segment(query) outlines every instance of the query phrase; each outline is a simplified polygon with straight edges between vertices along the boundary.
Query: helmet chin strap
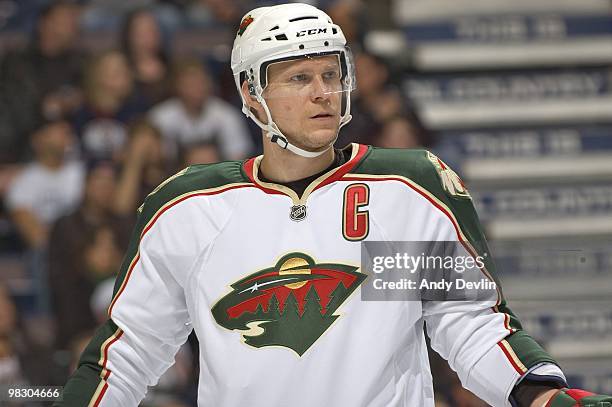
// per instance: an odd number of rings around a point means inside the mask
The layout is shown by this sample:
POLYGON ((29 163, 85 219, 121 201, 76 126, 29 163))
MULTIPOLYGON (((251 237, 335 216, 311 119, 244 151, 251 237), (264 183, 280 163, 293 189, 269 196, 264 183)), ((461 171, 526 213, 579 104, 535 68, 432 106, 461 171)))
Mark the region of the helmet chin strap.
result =
MULTIPOLYGON (((339 131, 331 142, 324 150, 317 152, 313 152, 302 149, 290 143, 278 128, 274 122, 272 125, 264 125, 264 131, 267 137, 271 138, 271 142, 275 143, 284 149, 290 150, 293 153, 306 158, 313 158, 321 155, 332 148, 338 137, 339 131)), ((352 119, 352 115, 349 114, 340 124, 339 129, 348 123, 352 119)))
POLYGON ((300 156, 307 158, 313 158, 321 155, 330 149, 333 145, 336 139, 333 140, 324 150, 317 152, 313 152, 302 149, 290 143, 284 136, 270 132, 266 132, 266 136, 270 138, 271 142, 275 143, 281 147, 281 148, 286 149, 300 156))
POLYGON ((274 121, 272 120, 271 113, 263 97, 258 95, 257 99, 262 105, 266 114, 268 123, 263 123, 247 108, 243 107, 243 112, 247 114, 264 132, 265 135, 274 143, 283 149, 288 150, 297 155, 307 158, 312 158, 317 157, 323 154, 331 148, 332 148, 339 134, 337 134, 333 141, 322 151, 312 152, 298 147, 290 143, 286 136, 284 136, 274 121))
MULTIPOLYGON (((339 135, 339 130, 334 139, 330 142, 326 148, 321 151, 315 152, 302 149, 290 143, 286 136, 284 136, 272 118, 271 113, 267 104, 262 96, 261 97, 261 91, 256 93, 255 97, 263 107, 267 117, 267 123, 264 123, 257 118, 250 109, 243 103, 243 112, 249 117, 263 130, 265 135, 270 138, 271 142, 276 144, 283 149, 289 150, 295 154, 307 158, 312 158, 320 156, 332 148, 339 135)), ((340 123, 338 130, 348 123, 352 119, 352 115, 349 113, 342 117, 340 123)), ((350 98, 347 99, 347 112, 350 112, 350 98)))

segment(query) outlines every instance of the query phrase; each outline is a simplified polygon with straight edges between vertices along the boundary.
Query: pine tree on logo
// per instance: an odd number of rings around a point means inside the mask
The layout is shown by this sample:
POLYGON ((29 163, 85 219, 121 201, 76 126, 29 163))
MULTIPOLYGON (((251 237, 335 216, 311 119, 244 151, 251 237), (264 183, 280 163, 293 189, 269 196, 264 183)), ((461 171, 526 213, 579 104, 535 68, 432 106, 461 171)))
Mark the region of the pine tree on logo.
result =
POLYGON ((306 302, 305 307, 305 313, 311 310, 314 311, 316 310, 319 315, 321 315, 322 307, 320 303, 320 298, 316 290, 312 284, 305 298, 306 302))
POLYGON ((323 308, 320 302, 320 298, 314 286, 311 287, 306 296, 305 301, 305 311, 302 317, 305 328, 303 330, 316 328, 318 333, 322 328, 325 330, 333 323, 337 316, 323 314, 323 308))
POLYGON ((297 301, 293 293, 290 293, 286 299, 283 311, 281 318, 284 324, 288 324, 290 326, 299 324, 300 317, 298 307, 297 301))
POLYGON ((339 282, 337 286, 334 290, 330 295, 330 300, 327 305, 325 309, 325 316, 331 316, 336 309, 344 302, 348 295, 347 290, 342 282, 339 282))
POLYGON ((275 294, 273 294, 269 302, 268 312, 266 315, 267 319, 269 319, 275 321, 279 319, 280 317, 279 304, 278 299, 277 299, 275 294))
POLYGON ((263 319, 261 320, 268 319, 265 313, 264 312, 261 304, 258 304, 256 308, 255 312, 252 318, 256 320, 263 319))

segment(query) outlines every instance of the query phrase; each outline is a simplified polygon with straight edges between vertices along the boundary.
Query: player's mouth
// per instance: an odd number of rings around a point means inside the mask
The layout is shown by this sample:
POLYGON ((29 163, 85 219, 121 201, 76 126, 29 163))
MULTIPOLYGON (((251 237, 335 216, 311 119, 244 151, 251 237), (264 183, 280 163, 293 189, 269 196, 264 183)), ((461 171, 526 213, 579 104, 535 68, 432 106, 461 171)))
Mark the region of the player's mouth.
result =
POLYGON ((311 119, 320 120, 327 120, 331 119, 335 117, 335 115, 328 113, 321 113, 311 117, 311 119))

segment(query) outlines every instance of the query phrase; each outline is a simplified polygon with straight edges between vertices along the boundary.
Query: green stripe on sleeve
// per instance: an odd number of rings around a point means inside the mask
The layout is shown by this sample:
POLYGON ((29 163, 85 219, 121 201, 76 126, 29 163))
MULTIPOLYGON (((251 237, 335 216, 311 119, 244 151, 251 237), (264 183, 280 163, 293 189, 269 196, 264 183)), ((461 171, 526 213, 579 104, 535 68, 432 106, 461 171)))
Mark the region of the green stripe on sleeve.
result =
POLYGON ((79 361, 77 370, 72 374, 63 390, 62 398, 57 402, 53 404, 53 407, 84 407, 88 406, 99 385, 102 380, 100 376, 103 368, 99 363, 103 344, 108 340, 113 337, 118 328, 112 320, 108 320, 105 324, 98 328, 93 337, 81 356, 79 361))

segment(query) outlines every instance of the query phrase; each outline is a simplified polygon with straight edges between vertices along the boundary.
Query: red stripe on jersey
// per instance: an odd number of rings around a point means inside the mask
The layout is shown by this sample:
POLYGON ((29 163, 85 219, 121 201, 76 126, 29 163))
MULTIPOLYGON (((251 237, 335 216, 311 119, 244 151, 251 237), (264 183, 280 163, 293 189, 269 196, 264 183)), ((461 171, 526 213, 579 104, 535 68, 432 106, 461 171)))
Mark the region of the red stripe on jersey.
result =
MULTIPOLYGON (((338 167, 336 171, 327 178, 316 185, 313 189, 313 191, 319 188, 339 180, 346 174, 352 170, 366 154, 369 148, 367 145, 357 144, 357 152, 354 157, 342 165, 338 167)), ((255 157, 249 159, 244 162, 243 167, 244 171, 251 182, 252 182, 261 190, 269 194, 277 194, 286 195, 281 191, 274 189, 267 188, 259 183, 255 178, 254 173, 254 164, 256 159, 255 157)))
MULTIPOLYGON (((171 204, 164 207, 156 213, 156 215, 150 220, 140 236, 139 243, 145 235, 164 212, 176 205, 190 198, 199 196, 214 195, 219 194, 234 189, 246 187, 253 187, 253 185, 235 185, 220 190, 208 192, 199 192, 189 195, 187 195, 171 204)), ((109 308, 108 315, 110 319, 113 309, 119 297, 124 291, 131 276, 132 272, 140 258, 139 250, 129 269, 121 287, 113 299, 109 308)))
POLYGON ((331 176, 320 183, 313 189, 313 191, 318 189, 333 182, 337 181, 354 168, 360 161, 364 156, 368 150, 368 146, 366 145, 358 144, 358 150, 355 156, 350 160, 346 163, 340 166, 338 170, 331 175, 331 176))
POLYGON ((501 342, 496 343, 501 349, 510 363, 516 371, 521 376, 525 373, 521 367, 517 365, 512 356, 508 352, 501 342))
POLYGON ((108 388, 108 384, 106 383, 105 383, 100 393, 93 406, 94 407, 98 407, 105 393, 108 388))
MULTIPOLYGON (((510 330, 509 323, 509 315, 504 313, 504 327, 509 330, 510 330)), ((499 312, 497 308, 498 307, 493 307, 493 309, 495 312, 499 312)))
POLYGON ((269 194, 277 194, 284 195, 282 192, 272 189, 267 188, 261 185, 255 180, 254 175, 254 164, 256 157, 247 160, 244 164, 244 170, 247 175, 249 179, 256 187, 269 194))
POLYGON ((108 360, 108 351, 111 345, 115 343, 123 334, 123 333, 122 329, 121 331, 120 329, 118 334, 113 340, 108 343, 104 350, 104 355, 102 367, 106 369, 106 373, 103 379, 106 380, 110 377, 111 371, 105 367, 108 360))
POLYGON ((108 359, 108 351, 111 345, 114 344, 123 334, 123 332, 120 328, 117 335, 104 347, 103 352, 103 356, 102 369, 107 371, 102 379, 106 382, 105 383, 103 387, 94 404, 94 407, 97 407, 101 401, 105 393, 108 388, 108 384, 107 381, 110 376, 111 372, 106 366, 108 359))
MULTIPOLYGON (((127 274, 124 281, 117 294, 113 299, 109 308, 108 313, 109 318, 111 317, 112 309, 113 309, 116 302, 119 297, 123 292, 127 284, 127 282, 130 278, 133 270, 135 266, 138 262, 140 258, 139 252, 137 252, 137 254, 128 270, 127 274)), ((142 240, 142 236, 141 234, 141 238, 142 240)))

